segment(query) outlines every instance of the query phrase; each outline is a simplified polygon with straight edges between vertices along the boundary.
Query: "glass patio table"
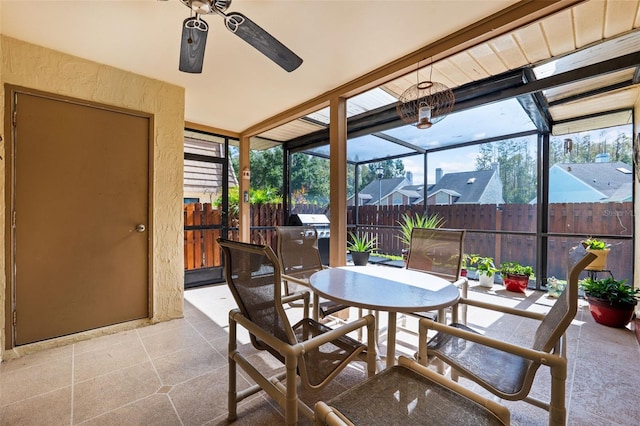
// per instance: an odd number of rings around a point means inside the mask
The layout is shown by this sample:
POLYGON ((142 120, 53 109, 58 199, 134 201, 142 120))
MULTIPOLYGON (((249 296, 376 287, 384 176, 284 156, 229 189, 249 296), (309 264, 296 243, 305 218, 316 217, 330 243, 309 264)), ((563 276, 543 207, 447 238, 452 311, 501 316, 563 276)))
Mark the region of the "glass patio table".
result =
POLYGON ((423 312, 437 310, 439 320, 445 320, 444 309, 455 304, 461 298, 458 288, 446 280, 424 272, 390 267, 368 265, 366 266, 355 266, 335 267, 316 272, 310 278, 310 285, 316 295, 341 303, 360 308, 388 312, 388 329, 386 363, 388 367, 395 363, 396 313, 423 312))

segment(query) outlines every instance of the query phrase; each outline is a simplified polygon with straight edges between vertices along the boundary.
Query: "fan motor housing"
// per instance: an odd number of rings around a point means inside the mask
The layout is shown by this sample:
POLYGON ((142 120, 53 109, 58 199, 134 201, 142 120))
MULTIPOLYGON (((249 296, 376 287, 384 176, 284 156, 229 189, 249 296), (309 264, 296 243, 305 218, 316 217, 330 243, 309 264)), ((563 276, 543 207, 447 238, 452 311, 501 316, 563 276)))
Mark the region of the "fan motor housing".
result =
POLYGON ((218 11, 223 12, 228 9, 231 3, 231 0, 180 0, 183 4, 193 10, 197 14, 203 15, 204 14, 212 14, 218 11))

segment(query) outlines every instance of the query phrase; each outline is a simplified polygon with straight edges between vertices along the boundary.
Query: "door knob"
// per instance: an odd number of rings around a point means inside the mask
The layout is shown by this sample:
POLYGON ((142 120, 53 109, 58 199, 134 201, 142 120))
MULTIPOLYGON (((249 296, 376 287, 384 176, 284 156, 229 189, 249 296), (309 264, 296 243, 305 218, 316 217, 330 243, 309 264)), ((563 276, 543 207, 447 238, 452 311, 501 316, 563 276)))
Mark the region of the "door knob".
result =
POLYGON ((136 231, 141 233, 145 231, 146 229, 145 225, 143 224, 138 224, 135 229, 136 229, 136 231))

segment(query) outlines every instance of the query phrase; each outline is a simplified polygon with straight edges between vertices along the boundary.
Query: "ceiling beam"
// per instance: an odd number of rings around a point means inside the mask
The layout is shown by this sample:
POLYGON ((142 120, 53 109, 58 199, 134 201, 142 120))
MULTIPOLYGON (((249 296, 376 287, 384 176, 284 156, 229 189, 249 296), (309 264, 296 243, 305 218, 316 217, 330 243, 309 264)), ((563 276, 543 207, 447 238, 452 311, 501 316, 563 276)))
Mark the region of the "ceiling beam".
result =
MULTIPOLYGON (((552 118, 548 110, 549 106, 545 96, 540 92, 535 92, 535 93, 519 96, 517 99, 523 109, 528 115, 532 122, 540 132, 549 133, 551 129, 552 118)), ((531 67, 527 67, 522 70, 527 82, 538 80, 537 79, 531 67)))
POLYGON ((370 133, 374 136, 379 138, 393 143, 410 149, 414 151, 419 154, 423 154, 427 151, 425 149, 418 146, 397 138, 381 133, 375 132, 377 133, 370 133))

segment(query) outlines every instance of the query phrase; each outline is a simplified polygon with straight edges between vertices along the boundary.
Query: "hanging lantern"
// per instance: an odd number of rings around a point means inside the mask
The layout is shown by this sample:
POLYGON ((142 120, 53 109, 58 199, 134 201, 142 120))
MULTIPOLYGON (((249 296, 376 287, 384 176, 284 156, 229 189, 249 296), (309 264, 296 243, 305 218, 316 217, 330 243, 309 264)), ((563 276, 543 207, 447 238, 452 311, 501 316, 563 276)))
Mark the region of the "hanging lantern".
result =
POLYGON ((445 118, 447 114, 451 112, 455 103, 455 97, 452 90, 442 83, 429 81, 423 81, 410 87, 404 92, 400 96, 396 105, 396 110, 401 119, 407 124, 414 125, 420 129, 426 129, 445 118))

